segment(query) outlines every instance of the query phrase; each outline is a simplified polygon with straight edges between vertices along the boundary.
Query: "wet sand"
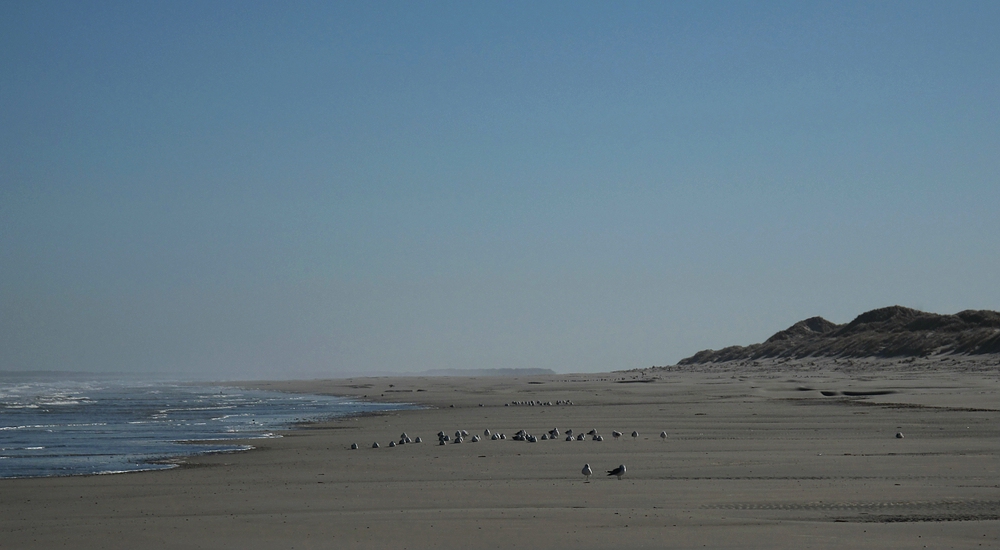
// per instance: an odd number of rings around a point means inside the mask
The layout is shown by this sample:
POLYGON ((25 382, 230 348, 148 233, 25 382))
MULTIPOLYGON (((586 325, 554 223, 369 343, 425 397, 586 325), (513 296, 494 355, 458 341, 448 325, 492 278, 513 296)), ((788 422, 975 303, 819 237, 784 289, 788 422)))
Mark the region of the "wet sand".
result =
POLYGON ((890 372, 863 367, 838 371, 827 365, 762 365, 736 376, 725 368, 514 378, 387 378, 245 383, 258 388, 343 395, 423 404, 429 408, 324 422, 289 431, 281 439, 253 441, 256 451, 188 458, 175 470, 116 475, 0 481, 0 548, 829 548, 979 548, 1000 546, 1000 371, 994 366, 894 364, 890 372), (521 428, 539 437, 551 430, 598 431, 606 440, 521 442, 510 439, 521 428), (438 445, 436 432, 482 434, 486 429, 507 434, 507 440, 438 445), (621 481, 604 473, 623 462, 629 470, 621 481), (388 447, 403 432, 424 442, 388 447), (596 473, 588 483, 581 472, 586 462, 596 473), (626 434, 618 441, 611 436, 614 429, 626 434))

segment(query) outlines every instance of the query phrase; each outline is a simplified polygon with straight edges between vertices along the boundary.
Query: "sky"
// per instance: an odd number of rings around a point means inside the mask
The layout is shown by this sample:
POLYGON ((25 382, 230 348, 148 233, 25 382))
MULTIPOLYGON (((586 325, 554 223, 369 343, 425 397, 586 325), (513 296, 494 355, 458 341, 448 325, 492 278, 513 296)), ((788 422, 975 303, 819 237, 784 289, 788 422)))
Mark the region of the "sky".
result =
POLYGON ((1000 308, 1000 3, 992 2, 182 2, 0 2, 0 369, 133 373, 234 379, 326 377, 420 372, 432 369, 545 368, 561 372, 601 372, 671 364, 700 350, 759 342, 796 321, 818 315, 840 324, 867 310, 897 304, 940 313, 1000 308))

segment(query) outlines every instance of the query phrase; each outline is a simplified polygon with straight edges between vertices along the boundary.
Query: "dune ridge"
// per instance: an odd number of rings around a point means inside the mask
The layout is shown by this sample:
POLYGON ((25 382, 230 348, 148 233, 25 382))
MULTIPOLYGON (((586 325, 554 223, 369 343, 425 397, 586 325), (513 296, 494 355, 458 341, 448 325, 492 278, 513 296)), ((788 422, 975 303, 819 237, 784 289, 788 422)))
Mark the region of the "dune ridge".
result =
POLYGON ((704 350, 680 361, 677 365, 689 365, 765 359, 850 358, 894 358, 963 355, 970 356, 1000 354, 1000 313, 989 310, 966 310, 950 315, 935 314, 896 305, 862 313, 849 323, 838 325, 818 316, 800 321, 768 338, 765 342, 746 346, 731 346, 718 350, 704 350))

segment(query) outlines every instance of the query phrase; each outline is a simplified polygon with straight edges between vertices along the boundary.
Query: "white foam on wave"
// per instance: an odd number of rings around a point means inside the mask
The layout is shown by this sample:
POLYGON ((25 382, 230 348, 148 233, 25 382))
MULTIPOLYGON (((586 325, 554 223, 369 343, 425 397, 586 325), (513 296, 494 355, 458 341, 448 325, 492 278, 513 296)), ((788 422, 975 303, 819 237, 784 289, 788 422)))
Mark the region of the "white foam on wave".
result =
POLYGON ((30 429, 53 428, 58 427, 58 425, 51 424, 49 425, 30 425, 12 426, 0 427, 0 431, 17 430, 26 429, 30 429))
POLYGON ((148 467, 125 470, 110 470, 95 472, 92 474, 85 473, 76 475, 106 475, 139 472, 156 471, 160 470, 173 469, 180 466, 177 464, 164 464, 157 467, 148 467))
POLYGON ((237 407, 234 405, 219 405, 221 406, 199 407, 171 408, 159 411, 162 413, 175 412, 198 411, 203 411, 222 410, 233 409, 237 407))

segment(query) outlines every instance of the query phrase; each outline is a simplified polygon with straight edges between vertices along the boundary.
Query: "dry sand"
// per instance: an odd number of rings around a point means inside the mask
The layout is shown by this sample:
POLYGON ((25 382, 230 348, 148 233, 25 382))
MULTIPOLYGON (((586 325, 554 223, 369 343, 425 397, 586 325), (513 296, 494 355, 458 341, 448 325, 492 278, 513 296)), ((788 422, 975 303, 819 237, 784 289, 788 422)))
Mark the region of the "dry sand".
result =
POLYGON ((898 366, 889 373, 839 372, 820 367, 760 366, 753 373, 665 371, 521 378, 388 378, 251 384, 259 388, 328 393, 425 404, 431 408, 325 422, 287 432, 279 439, 253 442, 258 451, 187 458, 177 470, 116 475, 0 481, 0 548, 614 548, 979 548, 1000 546, 1000 375, 995 367, 972 372, 953 362, 946 370, 898 366), (510 439, 519 428, 540 436, 555 427, 579 432, 597 429, 606 440, 517 442, 510 439), (507 434, 508 440, 438 446, 436 432, 464 429, 480 436, 486 428, 507 434), (629 470, 621 481, 603 474, 622 462, 629 470), (425 442, 388 447, 403 432, 425 442), (588 484, 580 470, 590 462, 596 474, 588 484), (506 405, 512 402, 543 401, 554 405, 506 405), (626 433, 619 441, 610 437, 613 429, 626 433))

